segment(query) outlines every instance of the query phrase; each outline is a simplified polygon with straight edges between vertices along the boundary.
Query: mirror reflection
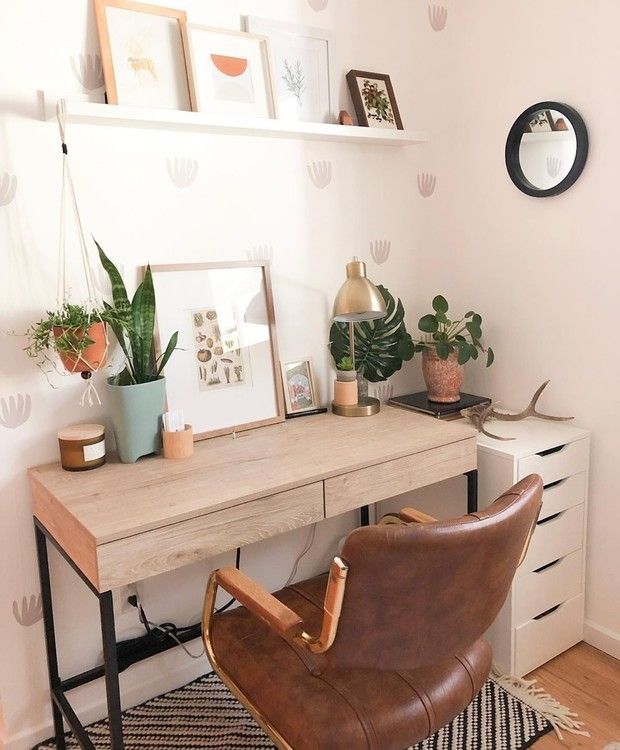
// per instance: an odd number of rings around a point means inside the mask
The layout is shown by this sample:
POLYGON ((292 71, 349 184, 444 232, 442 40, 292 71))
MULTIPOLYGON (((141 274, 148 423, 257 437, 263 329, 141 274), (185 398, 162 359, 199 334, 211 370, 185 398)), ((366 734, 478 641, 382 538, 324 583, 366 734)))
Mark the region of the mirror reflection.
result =
POLYGON ((564 180, 574 165, 577 155, 577 139, 574 126, 566 115, 556 110, 541 110, 534 112, 523 128, 519 149, 519 161, 524 177, 534 187, 541 190, 547 190, 556 186, 564 180))

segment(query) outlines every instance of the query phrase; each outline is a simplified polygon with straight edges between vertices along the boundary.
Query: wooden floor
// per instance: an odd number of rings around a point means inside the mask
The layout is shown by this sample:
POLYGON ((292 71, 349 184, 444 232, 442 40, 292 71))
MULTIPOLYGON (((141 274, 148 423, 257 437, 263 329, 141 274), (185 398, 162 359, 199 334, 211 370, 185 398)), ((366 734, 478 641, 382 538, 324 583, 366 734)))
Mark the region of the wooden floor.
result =
POLYGON ((610 742, 620 742, 620 661, 586 644, 582 643, 532 673, 529 677, 537 680, 539 685, 560 702, 578 714, 580 720, 584 721, 591 737, 582 737, 563 732, 564 740, 560 742, 554 732, 544 737, 535 744, 535 750, 569 750, 585 748, 596 750, 601 750, 610 742))

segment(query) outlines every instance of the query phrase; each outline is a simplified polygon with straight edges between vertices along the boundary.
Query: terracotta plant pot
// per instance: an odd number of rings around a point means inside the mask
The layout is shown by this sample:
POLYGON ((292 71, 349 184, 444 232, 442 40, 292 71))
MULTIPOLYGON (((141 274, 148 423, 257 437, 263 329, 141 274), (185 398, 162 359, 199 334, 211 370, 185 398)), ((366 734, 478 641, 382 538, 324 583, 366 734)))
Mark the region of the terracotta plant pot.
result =
POLYGON ((422 370, 427 389, 429 401, 440 403, 454 403, 460 401, 460 390, 463 382, 464 372, 464 366, 458 364, 458 353, 452 353, 445 361, 439 358, 434 348, 430 349, 424 349, 422 363, 422 370))
POLYGON ((337 379, 334 383, 334 403, 338 406, 352 406, 358 404, 358 389, 357 374, 355 370, 347 371, 342 371, 338 370, 337 379))
MULTIPOLYGON (((77 373, 95 371, 105 364, 108 344, 106 334, 105 323, 100 321, 91 325, 85 335, 82 328, 72 332, 72 337, 78 342, 86 336, 94 342, 80 353, 79 357, 71 352, 58 352, 61 361, 66 370, 71 373, 77 373)), ((56 325, 53 330, 54 339, 60 338, 66 330, 56 325)))

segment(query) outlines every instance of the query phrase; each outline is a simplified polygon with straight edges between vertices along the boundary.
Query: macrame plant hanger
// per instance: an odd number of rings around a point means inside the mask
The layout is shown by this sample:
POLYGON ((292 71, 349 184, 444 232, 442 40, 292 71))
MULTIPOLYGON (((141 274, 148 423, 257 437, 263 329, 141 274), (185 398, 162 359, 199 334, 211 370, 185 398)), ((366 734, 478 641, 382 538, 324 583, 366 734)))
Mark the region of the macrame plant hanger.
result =
MULTIPOLYGON (((93 317, 103 323, 99 312, 102 301, 96 290, 82 223, 72 177, 66 139, 66 101, 60 98, 55 109, 59 127, 62 150, 62 170, 60 216, 58 264, 57 295, 57 304, 59 310, 66 300, 67 290, 66 241, 67 199, 71 206, 77 234, 88 296, 88 307, 93 314, 93 317)), ((109 341, 104 323, 105 339, 105 354, 99 363, 92 363, 85 359, 82 351, 77 352, 71 372, 80 372, 83 379, 87 381, 87 386, 80 400, 80 406, 92 406, 96 403, 102 405, 91 375, 103 366, 109 347, 109 341), (80 365, 84 365, 88 368, 84 371, 79 370, 80 365)))

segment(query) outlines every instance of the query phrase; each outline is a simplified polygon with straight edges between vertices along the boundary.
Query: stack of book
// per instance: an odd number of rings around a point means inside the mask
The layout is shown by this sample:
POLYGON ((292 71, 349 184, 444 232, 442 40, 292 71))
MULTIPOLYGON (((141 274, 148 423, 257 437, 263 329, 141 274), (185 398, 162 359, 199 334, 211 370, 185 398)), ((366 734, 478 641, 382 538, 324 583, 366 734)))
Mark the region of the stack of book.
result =
POLYGON ((487 397, 483 397, 465 393, 460 393, 461 397, 458 402, 446 404, 429 401, 427 397, 427 391, 418 393, 394 397, 389 400, 389 404, 395 406, 408 409, 432 416, 439 419, 446 420, 453 420, 461 418, 460 410, 483 404, 485 405, 490 403, 491 399, 487 397))

